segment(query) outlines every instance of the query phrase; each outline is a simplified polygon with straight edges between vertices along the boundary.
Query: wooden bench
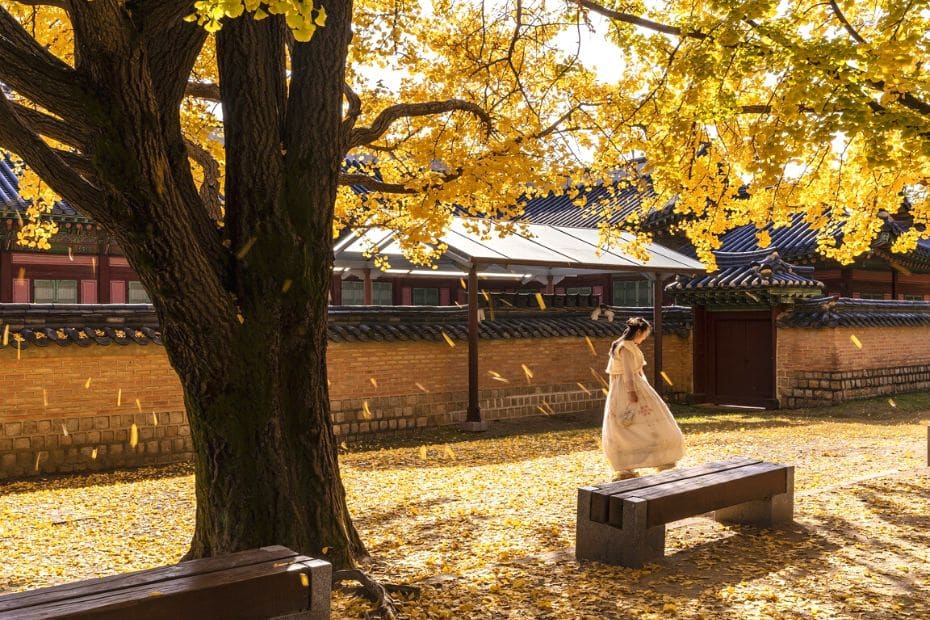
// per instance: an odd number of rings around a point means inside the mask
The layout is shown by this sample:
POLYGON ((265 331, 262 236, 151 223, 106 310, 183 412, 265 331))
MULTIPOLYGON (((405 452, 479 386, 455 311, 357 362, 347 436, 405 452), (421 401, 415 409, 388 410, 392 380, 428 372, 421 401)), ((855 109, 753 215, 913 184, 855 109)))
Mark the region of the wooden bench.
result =
POLYGON ((630 567, 641 567, 644 563, 664 556, 666 523, 714 511, 717 522, 748 523, 769 526, 793 521, 794 467, 743 458, 734 458, 697 467, 672 470, 657 474, 615 482, 579 488, 576 533, 576 558, 630 567))
POLYGON ((225 620, 278 618, 323 620, 329 618, 332 569, 328 562, 303 556, 285 547, 273 546, 238 553, 180 563, 176 565, 65 584, 53 587, 0 596, 0 620, 35 620, 49 618, 76 618, 98 620, 205 620, 219 617, 225 620))

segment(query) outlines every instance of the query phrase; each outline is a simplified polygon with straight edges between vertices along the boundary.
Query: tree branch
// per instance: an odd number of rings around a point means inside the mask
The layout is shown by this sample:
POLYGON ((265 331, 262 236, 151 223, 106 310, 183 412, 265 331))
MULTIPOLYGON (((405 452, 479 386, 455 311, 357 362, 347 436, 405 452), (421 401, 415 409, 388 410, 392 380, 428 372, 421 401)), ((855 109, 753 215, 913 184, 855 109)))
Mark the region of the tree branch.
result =
POLYGON ((0 59, 0 80, 19 93, 60 117, 79 119, 87 117, 87 102, 91 97, 90 92, 82 86, 78 73, 43 47, 25 31, 19 22, 7 11, 0 6, 0 59))
POLYGON ((36 133, 80 149, 85 146, 89 134, 73 124, 46 114, 15 102, 10 103, 22 121, 26 124, 36 133))
MULTIPOLYGON (((340 185, 363 187, 372 191, 397 194, 403 194, 410 195, 422 193, 423 189, 411 188, 401 183, 393 183, 385 182, 366 174, 360 173, 340 173, 338 181, 340 185)), ((445 175, 441 181, 429 185, 428 188, 435 188, 449 182, 453 181, 461 176, 460 171, 456 173, 445 175)))
POLYGON ((490 133, 493 128, 490 116, 477 104, 457 99, 449 99, 451 100, 404 104, 398 104, 387 108, 380 113, 370 127, 359 128, 352 130, 347 149, 350 149, 373 142, 386 133, 392 124, 398 119, 432 115, 455 111, 461 111, 471 113, 480 119, 490 133))
POLYGON ((69 8, 69 2, 66 0, 13 0, 18 3, 29 6, 47 6, 61 9, 67 11, 69 8))
POLYGON ((193 97, 215 101, 221 101, 220 86, 216 83, 188 81, 185 91, 185 95, 193 97))
POLYGON ((203 182, 200 188, 200 197, 212 219, 219 221, 222 217, 222 209, 220 197, 220 168, 218 162, 204 147, 190 139, 185 139, 189 156, 203 169, 203 182))
POLYGON ((834 14, 841 23, 852 38, 861 44, 867 44, 865 40, 850 23, 845 16, 835 0, 829 0, 829 3, 834 14))
POLYGON ((343 86, 345 98, 348 104, 348 109, 343 121, 343 130, 346 143, 349 141, 356 122, 361 113, 361 99, 348 83, 343 86))
POLYGON ((610 9, 590 0, 575 0, 579 6, 587 9, 610 19, 641 27, 657 32, 675 36, 693 38, 702 40, 708 38, 708 35, 699 31, 695 31, 683 32, 680 28, 664 24, 631 14, 610 9))
POLYGON ((103 201, 103 194, 99 189, 85 179, 63 160, 72 156, 55 150, 45 144, 39 136, 23 123, 13 106, 5 95, 0 94, 0 145, 13 151, 23 158, 26 162, 54 191, 79 207, 83 205, 94 205, 103 201))

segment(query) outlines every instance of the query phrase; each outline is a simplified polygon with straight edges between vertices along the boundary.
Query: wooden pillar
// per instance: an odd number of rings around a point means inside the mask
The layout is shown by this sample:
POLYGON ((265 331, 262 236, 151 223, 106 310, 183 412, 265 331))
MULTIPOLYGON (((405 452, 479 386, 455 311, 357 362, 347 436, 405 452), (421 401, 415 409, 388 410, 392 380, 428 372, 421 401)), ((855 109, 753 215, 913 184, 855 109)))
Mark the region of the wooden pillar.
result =
POLYGON ((896 301, 897 297, 897 270, 893 268, 891 271, 891 299, 896 301))
POLYGON ((466 420, 463 426, 464 430, 478 432, 487 430, 488 426, 486 421, 482 420, 479 403, 478 346, 479 346, 478 297, 477 265, 473 262, 469 271, 467 290, 468 306, 468 406, 466 420))
POLYGON ((654 275, 654 304, 653 327, 654 349, 653 372, 653 386, 660 394, 664 392, 664 383, 661 376, 662 368, 663 364, 662 359, 662 341, 663 335, 662 314, 663 292, 663 279, 661 273, 657 272, 654 275))
POLYGON ((14 276, 12 268, 12 253, 4 248, 5 241, 0 240, 0 303, 11 303, 13 300, 13 278, 14 276))
POLYGON ((555 294, 554 283, 554 279, 551 274, 547 276, 547 283, 545 287, 545 293, 551 295, 555 294))
POLYGON ((363 271, 363 305, 372 305, 373 301, 373 288, 371 276, 371 270, 369 267, 365 267, 363 271))
POLYGON ((111 303, 111 283, 109 259, 105 252, 101 252, 95 257, 95 264, 97 284, 97 302, 101 304, 106 304, 111 303))

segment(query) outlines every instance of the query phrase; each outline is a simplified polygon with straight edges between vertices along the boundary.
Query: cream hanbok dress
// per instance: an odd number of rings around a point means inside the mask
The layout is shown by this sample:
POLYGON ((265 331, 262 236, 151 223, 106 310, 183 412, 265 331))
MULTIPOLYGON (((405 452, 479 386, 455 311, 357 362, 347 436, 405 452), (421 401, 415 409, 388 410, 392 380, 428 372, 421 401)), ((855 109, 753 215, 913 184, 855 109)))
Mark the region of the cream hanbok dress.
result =
POLYGON ((623 340, 616 348, 608 363, 606 371, 610 377, 602 430, 602 448, 614 470, 618 472, 637 468, 654 467, 673 464, 684 455, 683 436, 668 407, 656 391, 648 382, 643 372, 645 360, 640 348, 631 340, 623 340), (639 402, 631 403, 628 395, 629 391, 635 391, 639 402))

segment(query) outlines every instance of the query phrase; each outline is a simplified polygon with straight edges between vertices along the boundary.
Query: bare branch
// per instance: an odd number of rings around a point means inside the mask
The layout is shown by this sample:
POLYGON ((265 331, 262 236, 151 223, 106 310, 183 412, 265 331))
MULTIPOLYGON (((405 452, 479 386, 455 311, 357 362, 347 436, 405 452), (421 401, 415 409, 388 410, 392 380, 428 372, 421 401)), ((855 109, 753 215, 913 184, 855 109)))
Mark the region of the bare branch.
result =
POLYGON ((480 119, 490 133, 493 128, 490 116, 477 104, 457 99, 449 99, 451 100, 404 104, 398 104, 387 108, 380 113, 370 127, 353 129, 347 148, 350 149, 373 142, 386 133, 392 124, 398 119, 433 115, 455 111, 461 111, 471 113, 480 119))
POLYGON ((852 38, 861 44, 867 44, 865 40, 850 23, 845 16, 835 0, 829 0, 829 3, 834 14, 841 23, 852 38))
POLYGON ((186 84, 185 95, 193 97, 215 101, 221 101, 220 88, 218 84, 206 82, 199 82, 191 81, 186 84))
POLYGON ((660 23, 628 13, 622 12, 607 8, 596 2, 589 0, 576 0, 577 4, 582 7, 608 18, 625 23, 645 28, 657 32, 675 36, 699 39, 707 39, 708 35, 699 31, 693 31, 683 32, 680 28, 660 23))
POLYGON ((204 177, 200 190, 200 196, 210 216, 215 220, 221 220, 222 212, 220 196, 220 169, 219 164, 213 156, 201 145, 189 139, 185 139, 189 156, 202 168, 204 177))
POLYGON ((96 205, 104 201, 102 192, 65 162, 64 158, 80 157, 54 150, 49 146, 21 120, 13 106, 5 95, 0 94, 0 146, 10 149, 22 157, 53 190, 79 207, 83 205, 96 205))

